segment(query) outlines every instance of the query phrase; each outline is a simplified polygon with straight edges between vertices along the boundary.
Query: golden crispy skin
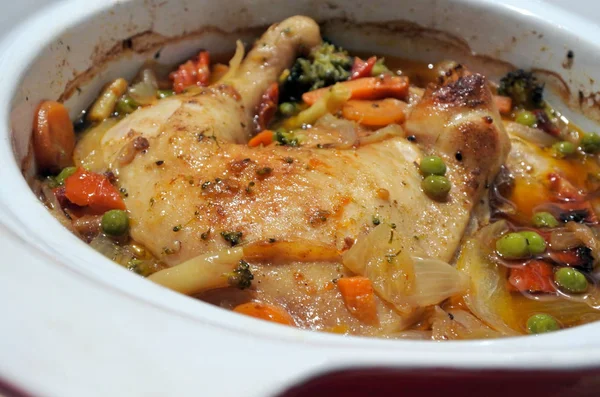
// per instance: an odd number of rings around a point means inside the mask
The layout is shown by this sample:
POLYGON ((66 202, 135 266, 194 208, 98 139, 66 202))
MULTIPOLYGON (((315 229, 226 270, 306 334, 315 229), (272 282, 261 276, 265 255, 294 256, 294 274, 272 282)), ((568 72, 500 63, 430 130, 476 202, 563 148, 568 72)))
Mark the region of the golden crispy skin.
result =
POLYGON ((500 167, 506 159, 510 150, 510 143, 499 114, 493 105, 492 96, 484 76, 477 74, 470 74, 461 67, 459 75, 446 80, 442 86, 429 86, 422 100, 412 111, 405 127, 409 134, 413 134, 426 150, 431 150, 444 157, 447 162, 462 169, 463 183, 471 187, 471 195, 476 196, 493 180, 500 167))

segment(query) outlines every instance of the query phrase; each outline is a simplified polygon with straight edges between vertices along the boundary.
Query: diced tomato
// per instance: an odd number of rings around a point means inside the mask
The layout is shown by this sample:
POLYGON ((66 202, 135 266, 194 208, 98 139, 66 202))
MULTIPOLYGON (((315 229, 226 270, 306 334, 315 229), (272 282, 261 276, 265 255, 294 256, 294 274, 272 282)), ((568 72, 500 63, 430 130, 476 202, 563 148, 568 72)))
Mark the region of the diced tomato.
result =
POLYGON ((210 80, 210 56, 208 51, 201 51, 195 60, 189 60, 183 64, 180 65, 177 71, 172 72, 169 77, 173 82, 173 89, 176 93, 180 93, 189 87, 195 85, 203 87, 208 85, 210 80))
POLYGON ((511 291, 552 293, 556 291, 553 284, 553 267, 549 263, 538 260, 532 260, 521 267, 511 268, 510 269, 508 281, 508 287, 511 291))
POLYGON ((261 101, 257 109, 256 130, 258 132, 265 130, 275 114, 277 109, 277 105, 279 100, 279 87, 276 81, 270 85, 262 96, 261 101))
POLYGON ((594 266, 595 261, 590 249, 584 246, 581 246, 570 250, 558 251, 550 251, 549 256, 551 260, 561 265, 580 268, 586 271, 592 271, 594 266))
POLYGON ((352 80, 363 77, 370 77, 373 68, 377 60, 378 59, 374 56, 365 61, 356 56, 352 67, 351 72, 350 80, 352 80))
POLYGON ((584 199, 583 195, 573 184, 560 174, 556 173, 549 173, 548 177, 550 184, 550 190, 556 194, 557 199, 567 201, 579 201, 584 199))
POLYGON ((99 174, 87 171, 80 166, 75 173, 65 179, 64 194, 67 199, 72 203, 83 207, 87 206, 93 211, 100 214, 112 209, 126 209, 125 204, 121 196, 115 187, 110 182, 106 176, 99 174))

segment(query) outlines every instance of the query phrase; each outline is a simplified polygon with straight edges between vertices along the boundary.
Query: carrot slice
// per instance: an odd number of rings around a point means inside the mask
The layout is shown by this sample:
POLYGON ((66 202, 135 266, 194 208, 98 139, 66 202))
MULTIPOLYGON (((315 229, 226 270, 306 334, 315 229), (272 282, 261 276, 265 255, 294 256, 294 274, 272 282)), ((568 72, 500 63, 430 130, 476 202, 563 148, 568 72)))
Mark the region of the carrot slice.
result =
MULTIPOLYGON (((351 92, 351 99, 369 99, 371 100, 391 97, 399 99, 404 99, 408 95, 409 81, 407 77, 401 76, 392 76, 386 75, 378 77, 365 77, 339 83, 351 92)), ((304 93, 302 97, 303 101, 309 105, 313 104, 327 92, 332 87, 326 87, 304 93)))
POLYGON ((35 114, 33 128, 33 142, 35 158, 38 166, 40 170, 52 172, 57 172, 73 163, 73 153, 75 145, 75 138, 74 129, 67 110, 63 104, 53 101, 44 101, 39 106, 35 114))
POLYGON ((359 276, 341 278, 336 281, 346 307, 352 315, 360 321, 367 324, 373 325, 378 324, 378 317, 375 297, 371 282, 368 278, 359 276))
POLYGON ((541 292, 552 293, 556 291, 553 285, 553 266, 541 260, 532 260, 520 268, 510 268, 508 290, 515 291, 541 292))
POLYGON ((493 97, 493 101, 500 114, 507 114, 511 112, 512 108, 512 100, 510 97, 495 95, 493 97))
POLYGON ((99 174, 87 171, 80 166, 74 174, 65 179, 65 197, 72 203, 81 206, 87 206, 96 213, 103 213, 112 209, 126 209, 125 204, 121 196, 117 190, 104 175, 99 174))
POLYGON ((282 308, 269 304, 254 302, 248 302, 237 306, 232 310, 235 312, 253 317, 264 320, 286 325, 294 326, 295 324, 293 319, 289 313, 282 308))
POLYGON ((349 120, 354 120, 363 125, 375 127, 382 127, 394 123, 402 123, 405 119, 405 110, 408 105, 404 102, 393 98, 373 101, 365 100, 351 100, 344 104, 342 111, 343 117, 349 120))
POLYGON ((255 136, 249 140, 248 145, 251 147, 256 147, 262 144, 262 145, 266 146, 272 143, 274 134, 273 131, 269 130, 263 130, 263 131, 259 133, 255 136))

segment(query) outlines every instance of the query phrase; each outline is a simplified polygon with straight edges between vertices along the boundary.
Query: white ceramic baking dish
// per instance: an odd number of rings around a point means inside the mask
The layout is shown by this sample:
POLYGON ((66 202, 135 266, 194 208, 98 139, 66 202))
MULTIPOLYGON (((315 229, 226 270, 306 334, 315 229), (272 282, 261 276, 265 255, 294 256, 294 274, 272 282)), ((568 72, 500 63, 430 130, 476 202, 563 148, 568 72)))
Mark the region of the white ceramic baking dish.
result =
POLYGON ((240 316, 161 288, 111 263, 61 227, 35 198, 23 177, 31 175, 32 163, 27 160, 34 108, 41 100, 63 97, 73 117, 90 103, 103 83, 118 76, 132 77, 145 58, 157 56, 164 62, 181 61, 201 47, 214 51, 231 51, 236 37, 249 40, 260 30, 253 30, 295 14, 309 15, 320 21, 338 20, 327 32, 330 38, 351 50, 366 50, 432 61, 448 58, 464 61, 494 77, 506 70, 506 64, 488 61, 489 56, 520 66, 546 69, 558 73, 563 81, 548 77, 548 87, 558 87, 557 95, 571 94, 571 109, 559 107, 588 128, 596 128, 596 96, 600 83, 600 28, 591 22, 539 1, 411 0, 340 1, 208 0, 84 0, 61 2, 21 24, 0 45, 0 243, 2 258, 0 269, 0 382, 8 392, 38 395, 204 395, 271 396, 306 378, 342 369, 388 368, 384 373, 397 380, 417 369, 426 383, 435 374, 453 379, 487 370, 507 370, 500 383, 524 371, 551 371, 550 377, 568 383, 583 376, 593 376, 600 367, 600 323, 535 337, 438 343, 346 337, 302 331, 240 316), (573 66, 564 64, 569 49, 575 53, 573 66), (399 21, 408 21, 430 29, 421 29, 399 21), (430 372, 434 368, 445 368, 445 372, 430 372), (472 58, 471 50, 482 56, 472 58))

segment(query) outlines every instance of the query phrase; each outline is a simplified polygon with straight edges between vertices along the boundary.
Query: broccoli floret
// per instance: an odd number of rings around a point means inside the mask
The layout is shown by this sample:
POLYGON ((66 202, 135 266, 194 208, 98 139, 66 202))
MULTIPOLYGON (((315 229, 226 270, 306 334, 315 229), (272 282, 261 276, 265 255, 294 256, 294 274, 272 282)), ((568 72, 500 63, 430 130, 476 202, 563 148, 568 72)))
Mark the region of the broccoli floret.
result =
POLYGON ((372 69, 371 74, 373 76, 378 76, 384 74, 388 74, 390 75, 394 73, 385 65, 385 58, 378 58, 372 69))
POLYGON ((591 153, 591 154, 600 152, 600 135, 593 133, 584 133, 579 142, 580 146, 583 151, 587 153, 591 153))
POLYGON ((229 242, 232 247, 237 245, 241 242, 243 234, 242 232, 237 232, 233 231, 229 232, 224 231, 222 232, 221 233, 222 238, 228 242, 229 242))
POLYGON ((250 270, 248 263, 241 259, 238 265, 232 272, 227 274, 227 279, 229 286, 241 289, 249 288, 254 277, 250 270))
POLYGON ((519 106, 523 106, 527 108, 540 108, 543 104, 543 92, 544 86, 538 82, 531 72, 527 72, 521 69, 509 73, 500 80, 500 85, 498 89, 498 94, 511 97, 515 105, 519 106))
POLYGON ((301 140, 294 132, 288 132, 284 130, 277 130, 275 135, 275 139, 279 145, 287 146, 296 147, 300 146, 301 140))
POLYGON ((285 77, 282 89, 281 101, 286 102, 296 102, 301 100, 301 96, 305 92, 332 85, 340 81, 347 80, 350 76, 353 61, 346 51, 332 44, 324 42, 319 46, 313 49, 307 58, 300 57, 296 61, 285 77))

